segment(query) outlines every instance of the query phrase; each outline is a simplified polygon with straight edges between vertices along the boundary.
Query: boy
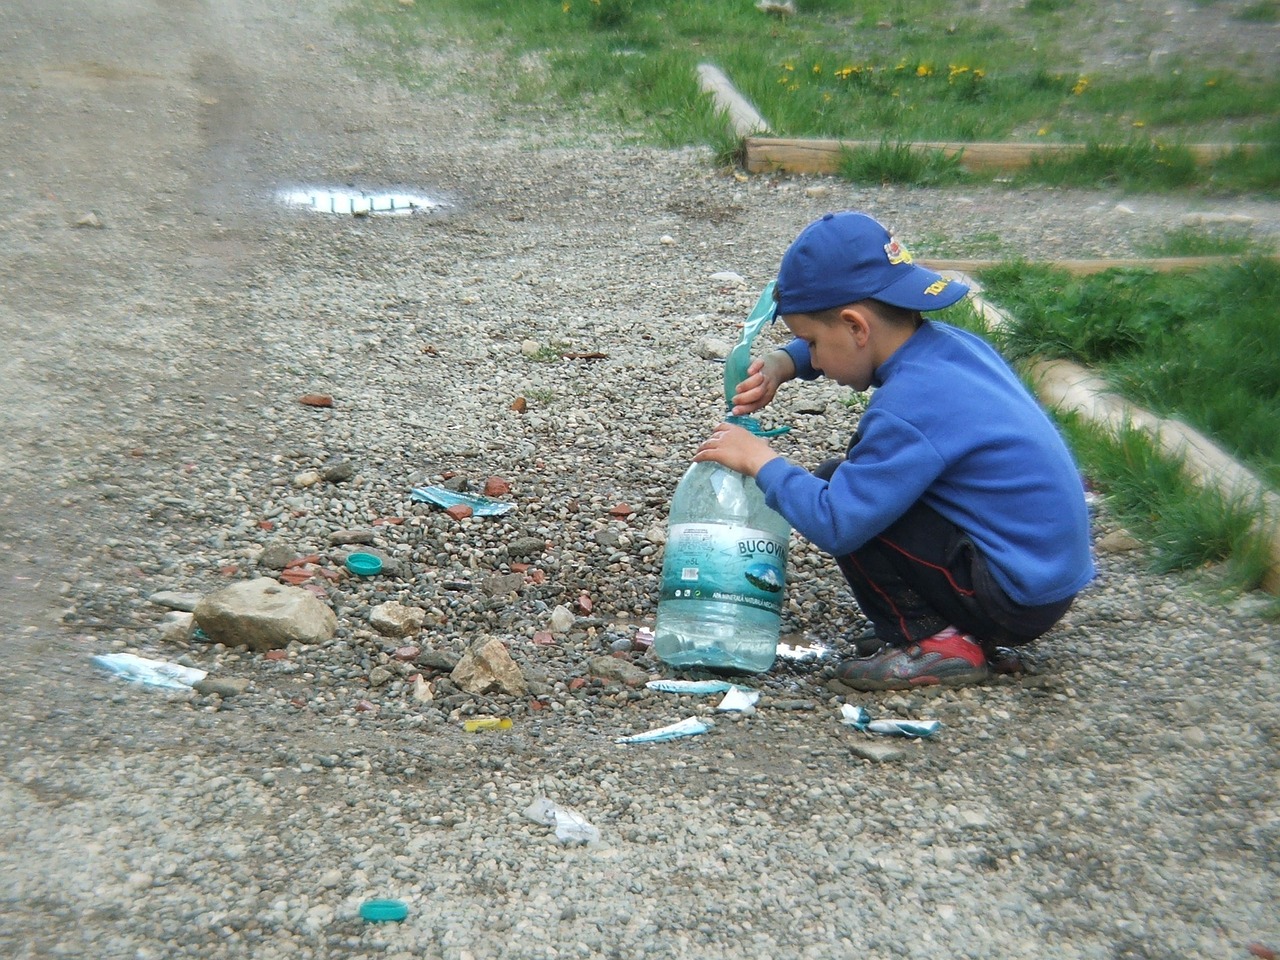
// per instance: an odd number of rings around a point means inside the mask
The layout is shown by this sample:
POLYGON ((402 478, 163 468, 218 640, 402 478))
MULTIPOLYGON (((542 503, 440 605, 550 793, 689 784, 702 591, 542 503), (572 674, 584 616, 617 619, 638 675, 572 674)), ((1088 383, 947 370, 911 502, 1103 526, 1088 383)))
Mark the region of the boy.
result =
POLYGON ((841 662, 835 673, 849 687, 865 690, 976 683, 988 677, 999 648, 1027 644, 1051 629, 1094 575, 1087 510, 1078 468, 1055 427, 1003 359, 980 337, 922 316, 921 312, 951 306, 969 292, 966 286, 913 263, 910 255, 877 221, 859 212, 826 214, 803 230, 782 259, 775 295, 779 314, 796 339, 784 347, 753 361, 734 398, 733 415, 749 414, 770 403, 783 381, 824 376, 862 392, 875 387, 843 460, 827 461, 812 474, 775 453, 765 440, 740 427, 722 423, 699 448, 693 460, 713 460, 755 478, 770 505, 816 546, 833 555, 882 646, 878 653, 841 662))

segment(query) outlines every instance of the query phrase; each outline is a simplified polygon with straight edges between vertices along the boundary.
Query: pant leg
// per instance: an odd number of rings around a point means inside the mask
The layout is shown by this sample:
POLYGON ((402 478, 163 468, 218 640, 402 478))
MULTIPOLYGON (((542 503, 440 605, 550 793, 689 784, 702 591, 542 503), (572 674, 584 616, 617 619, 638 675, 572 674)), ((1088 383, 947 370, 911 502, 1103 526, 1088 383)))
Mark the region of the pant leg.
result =
MULTIPOLYGON (((853 553, 835 558, 863 612, 872 623, 880 640, 898 647, 929 637, 950 625, 978 639, 990 655, 996 646, 1017 646, 1031 642, 1052 627, 1071 605, 1071 600, 1043 606, 1029 607, 1013 602, 991 576, 984 557, 965 532, 925 504, 917 503, 893 524, 853 553)), ((840 461, 826 461, 814 473, 828 478, 840 461)))

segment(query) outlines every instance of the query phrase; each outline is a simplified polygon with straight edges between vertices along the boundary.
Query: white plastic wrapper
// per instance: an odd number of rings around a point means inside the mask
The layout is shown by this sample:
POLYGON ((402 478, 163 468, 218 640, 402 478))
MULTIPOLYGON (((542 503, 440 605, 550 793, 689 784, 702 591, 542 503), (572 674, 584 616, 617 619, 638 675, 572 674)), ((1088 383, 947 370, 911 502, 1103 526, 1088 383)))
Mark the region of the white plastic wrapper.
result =
POLYGON ((168 689, 187 690, 208 676, 206 671, 166 661, 156 660, 125 653, 96 655, 92 659, 94 663, 129 681, 168 689))
POLYGON ((616 738, 614 742, 626 744, 637 743, 660 742, 698 735, 707 732, 712 726, 711 722, 695 717, 691 717, 675 723, 638 734, 616 738))
POLYGON ((760 691, 737 687, 732 687, 725 695, 716 709, 723 712, 738 712, 748 715, 755 713, 755 704, 759 701, 760 691))
POLYGON ((865 732, 901 736, 912 738, 926 738, 932 736, 942 726, 939 720, 920 721, 900 720, 872 720, 865 708, 845 703, 841 708, 841 722, 865 732))
POLYGON ((536 823, 555 827, 555 835, 560 842, 567 845, 575 843, 586 844, 598 841, 600 837, 600 831, 579 814, 572 810, 557 805, 544 796, 540 796, 523 812, 526 817, 536 823))

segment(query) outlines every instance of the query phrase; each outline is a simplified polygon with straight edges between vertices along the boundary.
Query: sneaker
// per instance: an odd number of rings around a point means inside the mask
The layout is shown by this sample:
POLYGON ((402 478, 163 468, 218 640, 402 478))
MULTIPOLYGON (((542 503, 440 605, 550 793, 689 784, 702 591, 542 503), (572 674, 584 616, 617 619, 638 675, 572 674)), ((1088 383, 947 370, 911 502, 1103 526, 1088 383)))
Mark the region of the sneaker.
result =
POLYGON ((933 636, 904 647, 890 647, 873 656, 843 661, 836 668, 836 677, 847 686, 859 690, 906 689, 919 686, 934 685, 958 686, 981 682, 989 676, 990 671, 981 646, 971 637, 950 627, 933 636))
POLYGON ((878 637, 873 628, 855 637, 851 638, 851 642, 859 658, 865 658, 880 652, 885 646, 884 641, 878 637))

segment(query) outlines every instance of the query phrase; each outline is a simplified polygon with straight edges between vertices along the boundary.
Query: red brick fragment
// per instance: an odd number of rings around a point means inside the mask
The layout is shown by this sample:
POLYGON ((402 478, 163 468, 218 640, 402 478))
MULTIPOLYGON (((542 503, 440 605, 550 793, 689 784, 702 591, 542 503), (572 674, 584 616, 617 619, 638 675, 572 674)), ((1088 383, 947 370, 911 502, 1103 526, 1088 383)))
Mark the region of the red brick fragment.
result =
POLYGON ((487 478, 484 489, 484 495, 490 497, 496 497, 503 496, 510 493, 511 489, 510 485, 505 479, 496 476, 487 478))
POLYGON ((624 502, 615 506, 609 511, 612 516, 619 517, 627 517, 635 512, 631 506, 624 502))
POLYGON ((281 649, 273 649, 265 652, 264 657, 266 660, 273 661, 280 661, 288 659, 288 652, 281 649))
POLYGON ((583 613, 590 614, 593 608, 593 602, 588 594, 583 592, 578 599, 578 605, 583 613))
POLYGON ((310 554, 303 557, 296 558, 285 563, 285 570, 293 568, 304 566, 308 564, 319 564, 321 557, 317 554, 310 554))
POLYGON ((527 409, 527 400, 521 396, 515 399, 510 405, 510 409, 518 413, 524 413, 527 409))
POLYGON ((328 408, 333 406, 333 398, 329 395, 310 393, 299 398, 299 403, 313 407, 328 408))
POLYGON ((460 521, 473 515, 473 511, 470 506, 463 504, 457 504, 446 508, 445 512, 454 519, 460 521))

